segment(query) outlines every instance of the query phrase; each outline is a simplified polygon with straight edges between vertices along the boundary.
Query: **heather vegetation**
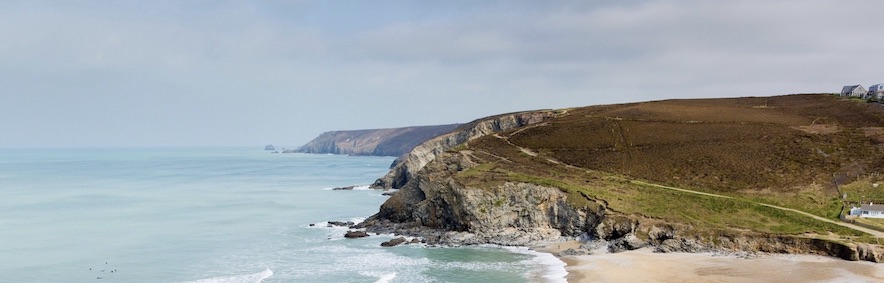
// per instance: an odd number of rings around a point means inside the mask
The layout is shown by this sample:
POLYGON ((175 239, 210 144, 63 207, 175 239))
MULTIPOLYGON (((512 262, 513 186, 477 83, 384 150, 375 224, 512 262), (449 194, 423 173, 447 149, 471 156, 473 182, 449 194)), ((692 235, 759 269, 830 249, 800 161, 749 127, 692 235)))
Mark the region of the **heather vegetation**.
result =
POLYGON ((604 205, 613 212, 693 225, 703 231, 727 230, 785 234, 841 235, 849 238, 861 236, 861 232, 762 204, 767 204, 794 209, 830 219, 837 219, 843 203, 838 189, 849 191, 866 186, 869 181, 858 177, 884 168, 884 113, 880 105, 860 104, 827 95, 791 95, 777 97, 699 100, 677 100, 569 109, 558 117, 541 124, 509 132, 482 137, 456 149, 478 165, 456 174, 458 181, 472 187, 492 187, 510 181, 524 182, 560 188, 569 195, 568 200, 578 206, 604 205))

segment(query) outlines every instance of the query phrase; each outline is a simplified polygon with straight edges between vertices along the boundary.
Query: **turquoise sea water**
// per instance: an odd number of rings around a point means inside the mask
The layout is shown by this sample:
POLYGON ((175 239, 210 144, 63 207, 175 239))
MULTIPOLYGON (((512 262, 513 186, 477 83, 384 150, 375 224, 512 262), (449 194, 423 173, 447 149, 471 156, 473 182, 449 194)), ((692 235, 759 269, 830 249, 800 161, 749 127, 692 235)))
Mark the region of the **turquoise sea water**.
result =
POLYGON ((374 190, 331 191, 331 187, 368 184, 385 173, 393 159, 386 157, 354 157, 329 155, 273 154, 254 148, 180 148, 176 149, 0 149, 0 282, 421 282, 511 282, 560 281, 564 271, 560 263, 549 255, 536 253, 523 248, 477 247, 463 248, 435 248, 416 245, 383 248, 378 245, 393 235, 373 236, 361 239, 344 239, 345 228, 325 227, 328 220, 358 221, 376 212, 386 197, 374 190))

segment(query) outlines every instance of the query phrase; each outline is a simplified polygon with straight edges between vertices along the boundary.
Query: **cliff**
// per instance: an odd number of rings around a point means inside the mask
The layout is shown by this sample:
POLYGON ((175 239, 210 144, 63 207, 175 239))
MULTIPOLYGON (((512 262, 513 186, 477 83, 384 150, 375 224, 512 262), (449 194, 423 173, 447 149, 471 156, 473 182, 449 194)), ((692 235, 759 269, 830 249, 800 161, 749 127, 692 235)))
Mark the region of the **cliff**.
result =
POLYGON ((416 146, 429 139, 451 131, 461 125, 452 123, 452 125, 422 126, 396 128, 325 132, 301 147, 296 151, 305 153, 355 155, 390 156, 401 156, 409 152, 416 146))
POLYGON ((397 159, 394 163, 390 172, 373 183, 372 187, 376 189, 398 189, 409 181, 414 174, 428 163, 434 160, 437 155, 454 147, 476 138, 499 132, 511 130, 538 123, 555 116, 562 111, 542 110, 536 111, 514 113, 499 115, 473 121, 459 127, 449 133, 435 137, 415 147, 406 155, 397 159))
MULTIPOLYGON (((884 113, 880 108, 824 95, 792 95, 764 98, 677 100, 516 113, 480 119, 418 146, 386 176, 375 183, 376 187, 400 189, 376 213, 361 225, 370 231, 400 233, 423 237, 430 242, 449 244, 474 244, 529 245, 558 240, 561 236, 588 238, 614 252, 650 246, 660 251, 733 251, 822 254, 853 260, 884 261, 884 248, 877 244, 882 234, 870 234, 836 221, 841 204, 837 187, 832 184, 833 173, 848 184, 860 175, 884 168, 884 113)), ((574 253, 591 252, 588 248, 574 253)))

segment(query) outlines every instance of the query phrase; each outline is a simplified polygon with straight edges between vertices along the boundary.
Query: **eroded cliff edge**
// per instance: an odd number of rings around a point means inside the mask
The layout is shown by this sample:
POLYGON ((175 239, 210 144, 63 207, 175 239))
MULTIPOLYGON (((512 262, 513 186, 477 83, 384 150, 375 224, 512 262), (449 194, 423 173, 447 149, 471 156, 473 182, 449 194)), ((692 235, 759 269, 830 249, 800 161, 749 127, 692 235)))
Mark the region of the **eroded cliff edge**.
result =
MULTIPOLYGON (((474 244, 529 245, 558 240, 561 236, 596 240, 612 252, 651 246, 662 252, 733 251, 816 254, 834 256, 850 260, 884 261, 884 251, 874 238, 859 232, 759 205, 758 200, 807 209, 830 207, 826 199, 814 200, 815 194, 826 197, 829 193, 823 179, 805 176, 803 171, 871 170, 884 160, 884 148, 876 137, 855 143, 866 131, 849 131, 850 127, 865 129, 883 119, 881 115, 821 96, 789 96, 767 99, 719 100, 710 102, 719 112, 702 110, 712 106, 694 101, 668 102, 685 109, 717 115, 684 117, 683 111, 672 117, 659 117, 660 104, 635 104, 572 110, 525 112, 516 117, 499 116, 475 121, 450 134, 430 140, 418 147, 375 186, 401 189, 361 226, 373 232, 391 232, 425 237, 430 242, 449 244, 474 244), (757 175, 753 180, 732 180, 720 183, 750 187, 742 190, 705 189, 711 196, 666 189, 651 182, 702 190, 695 185, 710 182, 680 168, 650 168, 671 175, 667 182, 642 177, 636 168, 646 152, 659 154, 658 146, 696 146, 696 153, 690 159, 701 159, 723 147, 732 149, 731 143, 721 140, 709 126, 714 123, 749 125, 767 139, 780 138, 786 141, 802 138, 806 143, 794 142, 775 151, 758 153, 773 159, 784 158, 804 166, 792 169, 791 164, 762 168, 791 181, 809 178, 788 188, 757 175), (664 140, 668 143, 633 146, 645 142, 628 129, 648 122, 650 114, 658 114, 653 123, 667 122, 678 126, 649 140, 664 140), (818 123, 820 114, 828 114, 826 124, 842 128, 841 134, 810 133, 801 127, 818 123), (788 123, 772 126, 769 121, 741 121, 739 117, 757 118, 760 113, 779 119, 788 116, 788 123), (592 137, 606 134, 606 146, 567 151, 583 144, 592 144, 592 137), (791 151, 811 152, 822 151, 824 144, 837 150, 796 160, 791 151), (599 159, 580 163, 572 160, 587 151, 599 159), (711 137, 684 135, 699 126, 711 137), (799 195, 816 203, 788 203, 799 195), (835 115, 819 107, 845 108, 835 115), (796 100, 806 103, 798 111, 792 106, 796 100), (720 121, 724 113, 737 119, 720 121), (561 140, 562 133, 578 139, 561 140), (537 141, 554 141, 539 147, 537 141), (854 121, 857 112, 863 121, 854 121)), ((735 167, 722 176, 737 176, 742 167, 735 167)), ((732 141, 752 150, 743 140, 732 141)), ((733 128, 725 127, 724 132, 734 132, 733 128)), ((748 151, 743 157, 756 157, 748 151)))
POLYGON ((471 162, 468 152, 460 155, 443 154, 425 167, 413 179, 381 206, 379 213, 360 224, 370 232, 401 234, 422 237, 432 243, 450 245, 494 244, 509 246, 531 246, 556 241, 566 237, 593 241, 584 250, 570 251, 577 254, 590 253, 601 245, 612 253, 652 246, 657 252, 757 252, 824 255, 850 260, 884 262, 884 250, 879 245, 843 241, 805 235, 776 234, 724 229, 698 229, 690 224, 678 223, 637 215, 624 214, 610 209, 604 200, 593 199, 588 196, 569 194, 558 188, 523 182, 507 182, 494 186, 478 188, 465 185, 451 177, 478 165, 471 162), (576 206, 568 198, 582 198, 576 206))
POLYGON ((411 151, 394 161, 391 171, 374 182, 371 186, 376 189, 399 189, 411 180, 413 175, 420 170, 427 164, 435 159, 437 155, 473 139, 499 132, 512 130, 542 122, 565 112, 564 110, 539 110, 506 114, 479 119, 463 125, 446 134, 437 136, 426 141, 415 147, 411 151))

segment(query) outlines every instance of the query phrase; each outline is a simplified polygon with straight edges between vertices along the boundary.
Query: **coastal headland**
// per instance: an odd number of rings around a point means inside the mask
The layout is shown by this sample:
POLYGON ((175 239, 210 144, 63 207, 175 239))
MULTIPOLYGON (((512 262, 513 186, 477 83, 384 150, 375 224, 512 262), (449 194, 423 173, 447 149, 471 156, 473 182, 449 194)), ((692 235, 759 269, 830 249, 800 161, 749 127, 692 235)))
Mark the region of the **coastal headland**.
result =
POLYGON ((884 262, 883 234, 838 220, 846 203, 842 189, 856 183, 879 182, 873 173, 884 169, 884 107, 821 93, 767 97, 673 100, 511 113, 480 119, 418 145, 386 175, 374 183, 372 187, 399 190, 381 206, 379 212, 358 226, 370 231, 419 236, 434 244, 487 244, 537 246, 575 238, 580 244, 557 254, 564 257, 590 254, 600 249, 608 253, 642 249, 664 252, 766 253, 819 255, 874 262, 884 262))
POLYGON ((373 129, 366 130, 334 131, 325 132, 296 150, 303 153, 326 154, 385 156, 399 157, 409 152, 416 146, 431 138, 447 133, 457 128, 460 124, 451 124, 447 125, 421 126, 395 128, 373 129))

